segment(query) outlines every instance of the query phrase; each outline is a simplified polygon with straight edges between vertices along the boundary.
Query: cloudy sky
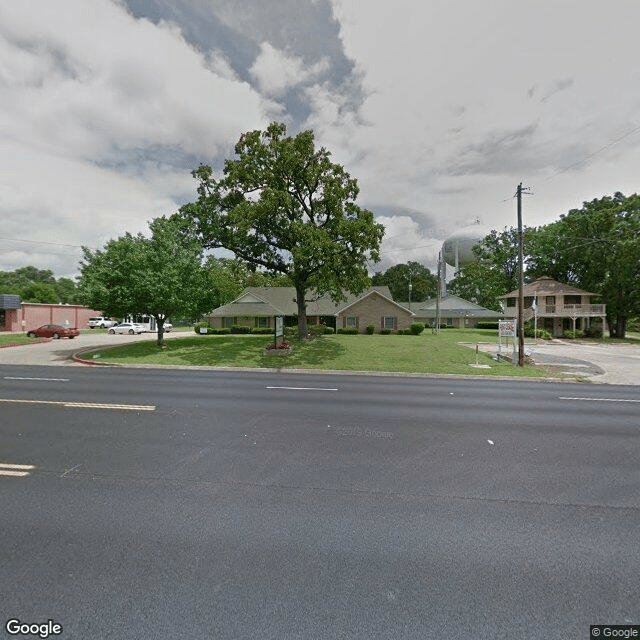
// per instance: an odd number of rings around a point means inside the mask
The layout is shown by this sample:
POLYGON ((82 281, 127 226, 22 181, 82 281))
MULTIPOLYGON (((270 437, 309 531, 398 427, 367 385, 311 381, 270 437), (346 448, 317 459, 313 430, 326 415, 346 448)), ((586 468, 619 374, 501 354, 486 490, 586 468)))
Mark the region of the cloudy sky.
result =
POLYGON ((439 248, 446 236, 479 218, 484 226, 500 229, 516 224, 515 188, 520 181, 534 193, 524 201, 524 224, 543 225, 584 201, 621 191, 627 195, 640 190, 640 45, 637 38, 640 4, 637 0, 394 0, 28 0, 0 0, 0 271, 30 265, 52 269, 57 277, 77 275, 81 244, 95 248, 125 232, 146 231, 146 222, 195 199, 195 184, 189 172, 203 162, 219 169, 241 133, 277 120, 286 122, 292 134, 308 127, 360 183, 361 201, 387 228, 380 269, 413 258, 433 269, 439 248))

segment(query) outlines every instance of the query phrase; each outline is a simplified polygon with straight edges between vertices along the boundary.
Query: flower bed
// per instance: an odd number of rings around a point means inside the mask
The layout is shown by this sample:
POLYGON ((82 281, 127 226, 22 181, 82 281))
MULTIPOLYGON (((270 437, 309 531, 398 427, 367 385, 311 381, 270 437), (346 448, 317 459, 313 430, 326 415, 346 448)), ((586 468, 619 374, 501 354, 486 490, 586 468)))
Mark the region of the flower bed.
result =
POLYGON ((291 352, 291 348, 288 342, 283 341, 278 345, 272 343, 265 345, 263 353, 264 356, 275 355, 286 355, 291 352))

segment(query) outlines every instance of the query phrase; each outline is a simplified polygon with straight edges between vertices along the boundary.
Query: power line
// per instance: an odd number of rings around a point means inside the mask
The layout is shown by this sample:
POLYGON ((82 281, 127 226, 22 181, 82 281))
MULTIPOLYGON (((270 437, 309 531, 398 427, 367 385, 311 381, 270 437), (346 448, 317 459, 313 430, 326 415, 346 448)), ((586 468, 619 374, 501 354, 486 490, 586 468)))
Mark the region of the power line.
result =
POLYGON ((62 243, 47 241, 39 241, 22 239, 12 238, 0 237, 0 240, 16 242, 19 242, 35 244, 43 244, 68 247, 79 248, 81 249, 83 247, 80 245, 76 245, 72 244, 62 243))

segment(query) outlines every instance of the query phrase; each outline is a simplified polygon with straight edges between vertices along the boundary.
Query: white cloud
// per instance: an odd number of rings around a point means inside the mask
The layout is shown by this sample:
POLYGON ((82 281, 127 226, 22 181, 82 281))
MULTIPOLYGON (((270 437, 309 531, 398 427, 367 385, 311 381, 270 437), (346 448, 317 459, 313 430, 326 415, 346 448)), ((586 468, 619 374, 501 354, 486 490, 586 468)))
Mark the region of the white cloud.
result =
POLYGON ((318 100, 310 121, 319 128, 319 140, 337 143, 341 157, 351 160, 348 169, 360 181, 363 202, 384 202, 441 219, 445 232, 468 223, 476 215, 496 227, 514 223, 514 201, 508 200, 520 180, 533 187, 536 195, 526 201, 527 224, 542 224, 586 200, 619 190, 629 193, 638 190, 639 132, 569 172, 561 171, 640 125, 640 69, 636 64, 635 26, 640 18, 640 4, 617 0, 608 4, 606 13, 598 2, 541 2, 515 5, 507 0, 490 3, 436 1, 425 3, 403 0, 392 3, 376 3, 375 10, 363 11, 359 0, 332 0, 345 49, 362 75, 366 97, 356 117, 345 118, 325 100, 318 100))
POLYGON ((261 92, 266 95, 274 97, 281 97, 288 89, 304 83, 326 71, 329 65, 327 60, 322 60, 310 66, 306 65, 301 57, 288 55, 284 52, 275 48, 269 42, 263 42, 259 54, 250 70, 251 74, 257 82, 261 92))
MULTIPOLYGON (((176 25, 134 19, 119 3, 108 0, 34 0, 28 3, 4 3, 0 9, 0 194, 0 218, 3 222, 3 237, 99 246, 111 237, 144 230, 151 217, 171 213, 189 197, 195 197, 195 184, 188 172, 201 160, 208 162, 231 149, 241 131, 266 125, 265 113, 273 107, 247 84, 236 79, 222 53, 203 55, 186 43, 176 25), (172 166, 171 156, 194 163, 188 168, 172 166)), ((30 262, 48 257, 66 274, 78 271, 73 249, 41 246, 30 262)), ((11 263, 11 253, 4 253, 1 270, 24 265, 11 263)), ((13 255, 29 251, 23 243, 13 255)), ((15 252, 15 244, 6 249, 15 252)))

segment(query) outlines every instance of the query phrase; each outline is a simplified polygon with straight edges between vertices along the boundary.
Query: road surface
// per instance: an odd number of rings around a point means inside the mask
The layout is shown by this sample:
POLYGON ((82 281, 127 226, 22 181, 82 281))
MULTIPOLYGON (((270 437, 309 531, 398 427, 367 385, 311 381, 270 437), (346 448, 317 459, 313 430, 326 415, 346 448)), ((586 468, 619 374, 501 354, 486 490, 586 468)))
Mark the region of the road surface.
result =
POLYGON ((0 366, 2 467, 0 471, 0 609, 4 618, 34 623, 52 620, 63 627, 62 638, 278 638, 484 638, 588 638, 591 623, 640 624, 638 602, 640 590, 640 466, 640 403, 635 387, 468 380, 55 367, 0 366))

